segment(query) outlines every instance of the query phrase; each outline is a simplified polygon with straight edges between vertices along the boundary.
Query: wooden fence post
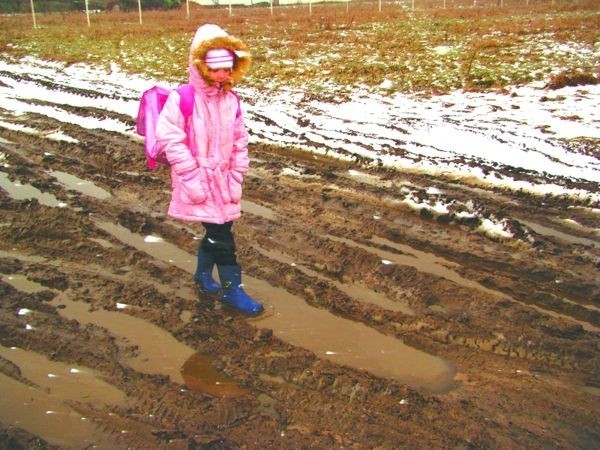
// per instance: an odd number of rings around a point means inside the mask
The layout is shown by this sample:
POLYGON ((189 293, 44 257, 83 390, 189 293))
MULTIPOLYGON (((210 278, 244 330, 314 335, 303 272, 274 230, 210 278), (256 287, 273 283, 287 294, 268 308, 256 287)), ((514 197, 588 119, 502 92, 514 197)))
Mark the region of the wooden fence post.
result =
POLYGON ((87 26, 90 27, 90 23, 89 8, 88 0, 85 0, 85 8, 86 14, 87 26))
POLYGON ((33 0, 30 0, 31 11, 32 15, 33 23, 33 27, 34 29, 38 27, 37 26, 35 14, 34 4, 33 0))

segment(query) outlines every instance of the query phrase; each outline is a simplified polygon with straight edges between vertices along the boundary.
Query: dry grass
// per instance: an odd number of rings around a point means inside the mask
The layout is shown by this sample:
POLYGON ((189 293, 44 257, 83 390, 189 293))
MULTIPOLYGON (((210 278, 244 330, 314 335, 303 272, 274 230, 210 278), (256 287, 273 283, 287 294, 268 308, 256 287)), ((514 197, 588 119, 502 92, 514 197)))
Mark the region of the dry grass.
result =
POLYGON ((568 86, 574 86, 598 84, 600 83, 600 77, 596 74, 574 71, 576 72, 562 72, 551 77, 547 86, 550 89, 556 90, 568 86))
POLYGON ((70 13, 37 15, 38 28, 33 30, 31 15, 0 16, 0 52, 16 56, 33 55, 46 59, 107 65, 114 61, 125 70, 172 81, 184 80, 189 41, 200 23, 217 23, 247 42, 253 51, 254 64, 245 83, 256 87, 275 88, 286 85, 303 86, 315 91, 332 90, 347 91, 356 85, 378 86, 392 92, 442 92, 457 88, 492 89, 539 80, 547 81, 561 73, 582 73, 596 80, 599 62, 600 7, 597 1, 541 3, 532 1, 526 7, 523 0, 504 1, 504 7, 496 7, 497 2, 478 0, 475 8, 472 1, 447 1, 445 9, 441 9, 442 1, 418 0, 412 10, 412 3, 383 3, 381 13, 376 2, 366 2, 313 5, 311 16, 307 5, 271 8, 258 6, 234 8, 232 16, 226 7, 212 8, 193 7, 188 20, 184 11, 145 11, 140 25, 137 12, 116 12, 93 14, 88 28, 84 13, 70 13))

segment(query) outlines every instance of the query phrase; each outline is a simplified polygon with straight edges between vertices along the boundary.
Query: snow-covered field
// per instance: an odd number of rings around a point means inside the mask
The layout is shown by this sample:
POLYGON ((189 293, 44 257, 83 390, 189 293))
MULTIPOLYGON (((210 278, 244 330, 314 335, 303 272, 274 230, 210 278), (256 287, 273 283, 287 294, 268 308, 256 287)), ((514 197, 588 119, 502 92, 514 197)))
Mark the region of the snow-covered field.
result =
MULTIPOLYGON (((243 100, 246 121, 253 140, 294 146, 349 159, 356 158, 399 169, 449 177, 511 190, 523 190, 531 193, 575 196, 595 204, 600 200, 599 189, 575 189, 566 187, 565 180, 588 182, 587 186, 597 186, 600 181, 600 162, 595 151, 584 151, 573 145, 565 146, 562 139, 583 138, 600 139, 600 85, 572 87, 551 91, 538 84, 513 88, 503 93, 480 93, 457 91, 444 95, 430 97, 401 95, 385 96, 357 88, 353 96, 335 101, 335 86, 330 89, 327 102, 299 91, 260 92, 240 86, 238 91, 243 100), (528 182, 518 174, 529 173, 528 182)), ((0 61, 0 103, 3 109, 19 114, 35 112, 88 128, 96 128, 134 135, 135 131, 130 122, 109 117, 82 117, 58 107, 62 105, 99 109, 132 117, 136 116, 140 94, 146 89, 163 82, 123 73, 116 65, 109 73, 83 64, 69 65, 25 58, 17 62, 0 61), (18 81, 7 73, 30 74, 18 81)), ((72 139, 58 130, 52 137, 67 140, 72 139)), ((12 123, 0 122, 3 127, 16 127, 12 123)))

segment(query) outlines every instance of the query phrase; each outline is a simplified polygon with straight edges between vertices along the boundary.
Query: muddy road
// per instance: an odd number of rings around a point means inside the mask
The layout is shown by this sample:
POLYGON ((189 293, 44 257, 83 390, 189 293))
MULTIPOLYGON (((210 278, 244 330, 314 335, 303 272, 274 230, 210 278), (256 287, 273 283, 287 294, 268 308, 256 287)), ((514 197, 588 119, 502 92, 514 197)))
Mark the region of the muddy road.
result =
MULTIPOLYGON (((359 160, 343 161, 274 145, 251 144, 252 168, 245 181, 244 217, 234 226, 247 290, 265 303, 266 313, 250 320, 220 306, 217 298, 197 293, 191 277, 202 227, 173 222, 165 214, 170 189, 166 170, 147 171, 141 143, 121 133, 89 129, 39 114, 16 115, 1 109, 0 150, 4 163, 0 170, 0 377, 2 381, 0 446, 7 448, 279 448, 596 448, 600 439, 599 407, 600 381, 600 316, 598 206, 551 196, 543 198, 473 185, 454 180, 363 166, 359 160), (478 219, 452 210, 437 214, 408 207, 407 195, 435 205, 439 198, 477 205, 478 219), (511 239, 481 232, 482 217, 500 219, 510 227, 511 239), (73 139, 54 139, 57 130, 73 139)), ((113 115, 116 120, 134 121, 107 111, 72 109, 79 116, 113 115)), ((597 154, 597 142, 588 142, 586 151, 597 154)))

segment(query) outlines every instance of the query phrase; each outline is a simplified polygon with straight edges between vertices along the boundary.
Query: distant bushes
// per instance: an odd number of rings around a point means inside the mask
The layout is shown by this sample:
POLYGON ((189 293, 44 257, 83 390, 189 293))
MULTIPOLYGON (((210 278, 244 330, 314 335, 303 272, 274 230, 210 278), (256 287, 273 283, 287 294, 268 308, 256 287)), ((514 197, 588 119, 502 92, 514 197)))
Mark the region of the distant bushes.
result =
MULTIPOLYGON (((84 0, 71 0, 67 1, 63 0, 33 0, 35 11, 40 13, 45 12, 56 12, 79 11, 86 9, 84 0)), ((4 14, 17 13, 29 13, 31 10, 31 2, 28 0, 14 0, 12 1, 0 0, 0 13, 4 14)), ((88 8, 91 10, 103 10, 107 9, 107 2, 110 0, 88 0, 88 8)))
MULTIPOLYGON (((85 0, 34 0, 34 7, 36 12, 55 12, 78 11, 85 10, 85 0)), ((88 0, 88 9, 102 11, 116 9, 129 10, 133 10, 138 8, 137 0, 88 0)), ((32 10, 30 0, 0 0, 0 13, 4 14, 17 13, 28 13, 32 10)), ((182 0, 141 0, 142 9, 172 9, 181 5, 182 0)))

